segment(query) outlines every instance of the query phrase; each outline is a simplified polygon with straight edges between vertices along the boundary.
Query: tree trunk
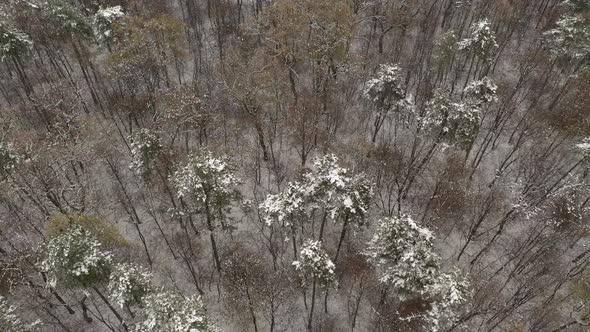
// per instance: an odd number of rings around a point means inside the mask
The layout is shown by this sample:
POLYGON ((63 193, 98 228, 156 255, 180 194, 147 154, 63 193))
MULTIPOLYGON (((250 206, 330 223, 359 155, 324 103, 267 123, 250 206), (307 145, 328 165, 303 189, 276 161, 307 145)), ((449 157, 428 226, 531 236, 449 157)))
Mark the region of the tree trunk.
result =
POLYGON ((336 264, 339 254, 342 245, 345 238, 348 224, 349 220, 349 216, 347 215, 344 221, 338 244, 336 253, 334 257, 333 263, 336 264))
POLYGON ((128 329, 127 325, 123 320, 121 316, 108 300, 96 286, 91 287, 99 296, 102 300, 116 317, 121 323, 126 332, 128 329))
POLYGON ((312 327, 313 315, 315 304, 316 282, 316 280, 314 279, 312 287, 311 303, 308 321, 307 328, 308 331, 312 331, 312 327))
POLYGON ((210 210, 209 201, 209 195, 206 195, 205 203, 206 211, 206 220, 208 229, 210 233, 210 239, 212 247, 213 252, 213 256, 218 273, 221 273, 221 265, 217 246, 215 238, 214 233, 213 217, 210 210))
POLYGON ((254 327, 255 332, 258 332, 258 329, 256 316, 254 311, 253 306, 252 300, 247 287, 246 288, 246 293, 248 301, 249 310, 252 320, 254 327))

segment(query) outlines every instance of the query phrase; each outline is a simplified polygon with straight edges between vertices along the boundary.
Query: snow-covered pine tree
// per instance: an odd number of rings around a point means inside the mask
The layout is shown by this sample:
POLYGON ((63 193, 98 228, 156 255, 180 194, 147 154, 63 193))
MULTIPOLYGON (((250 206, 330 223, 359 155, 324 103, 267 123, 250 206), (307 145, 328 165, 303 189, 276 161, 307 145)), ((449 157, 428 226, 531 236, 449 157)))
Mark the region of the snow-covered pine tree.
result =
POLYGON ((305 210, 305 201, 306 199, 304 187, 299 181, 293 181, 286 184, 286 188, 278 194, 269 194, 260 206, 260 207, 264 214, 264 222, 269 227, 276 224, 286 229, 292 228, 298 219, 304 216, 305 210))
POLYGON ((576 144, 575 146, 578 150, 582 152, 583 155, 585 156, 590 154, 590 137, 586 137, 582 139, 581 142, 576 144))
POLYGON ((108 289, 109 297, 114 300, 115 304, 122 308, 136 304, 143 305, 143 298, 152 291, 152 287, 151 283, 152 275, 149 271, 138 265, 130 263, 122 263, 114 266, 110 274, 107 289, 108 289))
POLYGON ((451 30, 441 34, 437 39, 434 46, 433 53, 434 58, 438 64, 446 66, 451 64, 454 57, 458 49, 458 38, 455 31, 451 30))
POLYGON ((429 303, 430 308, 422 318, 423 319, 425 328, 433 332, 444 331, 451 327, 455 326, 460 320, 462 314, 468 311, 468 305, 472 296, 472 291, 470 283, 466 276, 461 275, 459 270, 454 270, 448 273, 440 273, 433 284, 427 287, 424 297, 429 303))
POLYGON ((48 283, 52 288, 59 284, 68 287, 91 287, 107 280, 111 267, 112 257, 109 252, 102 250, 101 244, 94 235, 77 224, 73 224, 62 233, 48 239, 41 246, 38 251, 41 258, 39 265, 40 269, 48 274, 48 283))
POLYGON ((186 162, 180 165, 173 175, 171 180, 175 187, 177 196, 187 204, 187 212, 204 215, 209 232, 215 262, 217 270, 221 272, 221 265, 215 237, 215 231, 219 226, 228 227, 226 223, 226 216, 232 205, 241 196, 237 187, 241 181, 236 177, 234 167, 225 156, 217 157, 207 150, 197 154, 191 154, 186 162))
POLYGON ((303 286, 307 286, 316 281, 321 287, 330 287, 336 285, 335 272, 335 266, 321 246, 321 241, 306 240, 302 246, 300 252, 299 259, 293 262, 294 267, 301 279, 303 286))
POLYGON ((375 77, 365 82, 365 87, 363 92, 363 96, 371 105, 374 111, 375 120, 374 121, 374 128, 371 142, 375 143, 377 136, 387 117, 392 112, 406 115, 414 110, 411 100, 411 96, 406 96, 407 92, 403 82, 403 78, 401 73, 401 69, 398 65, 382 64, 379 68, 375 77))
POLYGON ((312 289, 311 298, 311 304, 309 312, 307 329, 310 331, 312 330, 313 317, 315 305, 316 289, 318 285, 325 289, 338 285, 335 275, 335 265, 329 258, 327 254, 321 247, 321 241, 308 240, 302 245, 298 260, 294 261, 293 265, 301 280, 303 287, 307 287, 311 284, 312 289))
POLYGON ((482 79, 473 81, 468 84, 463 92, 464 99, 459 101, 455 100, 447 91, 441 90, 436 90, 432 99, 427 103, 425 112, 421 120, 420 126, 428 132, 435 133, 440 141, 444 142, 451 145, 455 145, 469 152, 469 150, 477 136, 480 126, 482 109, 497 101, 497 86, 489 77, 483 77, 482 79))
POLYGON ((590 10, 590 1, 588 0, 563 0, 562 5, 576 13, 583 12, 590 10))
POLYGON ((438 331, 444 326, 452 326, 464 310, 464 305, 468 300, 470 296, 469 284, 466 278, 460 276, 457 270, 447 273, 442 272, 441 258, 434 252, 433 243, 433 234, 429 229, 419 226, 408 214, 400 217, 383 218, 380 222, 375 235, 370 241, 365 251, 368 261, 377 268, 381 281, 387 289, 396 291, 397 300, 403 300, 411 296, 418 296, 428 303, 429 307, 425 314, 402 318, 407 320, 420 319, 430 331, 438 331))
POLYGON ((470 28, 470 33, 468 37, 460 41, 458 45, 460 50, 464 50, 473 54, 483 62, 489 62, 495 56, 495 51, 498 47, 494 31, 492 30, 490 22, 485 18, 473 24, 470 28))
MULTIPOLYGON (((308 204, 314 208, 320 208, 333 222, 342 224, 342 229, 336 252, 335 259, 336 261, 349 225, 360 226, 368 225, 368 213, 370 201, 373 193, 372 184, 363 173, 354 175, 347 169, 340 166, 338 157, 333 154, 328 154, 314 160, 314 171, 305 175, 302 187, 305 189, 308 199, 308 204)), ((323 237, 322 231, 324 227, 324 218, 323 218, 320 231, 319 240, 321 241, 323 237)))
POLYGON ((129 167, 133 172, 147 180, 151 170, 153 162, 163 147, 161 140, 157 132, 151 130, 146 128, 142 128, 136 133, 128 138, 130 141, 132 160, 129 167))
POLYGON ((130 331, 139 332, 165 331, 168 332, 213 332, 218 330, 209 319, 204 305, 200 296, 193 296, 185 298, 174 292, 161 290, 150 294, 144 297, 143 302, 143 308, 138 312, 137 322, 130 331))
POLYGON ((80 225, 73 223, 59 233, 46 238, 45 242, 38 248, 38 254, 40 258, 38 265, 41 271, 47 274, 47 284, 51 289, 57 286, 71 288, 93 289, 125 328, 126 325, 122 317, 103 294, 100 287, 108 281, 112 266, 112 254, 102 248, 101 244, 95 235, 80 225))
POLYGON ((13 27, 9 24, 8 20, 0 16, 0 60, 5 60, 11 58, 17 59, 28 53, 32 46, 31 38, 26 34, 13 27))
POLYGON ((447 123, 443 130, 445 134, 444 136, 449 143, 456 145, 464 150, 468 151, 476 138, 479 131, 481 115, 480 109, 471 104, 461 102, 463 103, 454 103, 450 113, 447 118, 447 123))
POLYGON ((421 120, 421 124, 422 128, 437 135, 439 140, 448 144, 457 146, 467 151, 475 139, 479 131, 481 112, 477 105, 467 101, 455 102, 446 92, 438 90, 435 94, 431 101, 427 103, 425 114, 421 120))
POLYGON ((465 89, 464 92, 465 97, 467 98, 469 103, 473 104, 480 108, 484 106, 492 103, 497 101, 497 85, 490 78, 486 76, 481 79, 470 82, 465 89))
POLYGON ((36 321, 31 323, 27 323, 23 322, 22 318, 16 313, 17 308, 11 305, 7 302, 5 298, 0 295, 0 330, 7 332, 32 332, 39 331, 40 327, 40 321, 36 321))
POLYGON ((377 267, 381 282, 390 286, 397 290, 402 298, 406 295, 416 293, 422 294, 426 292, 427 288, 436 282, 440 267, 440 257, 433 252, 433 233, 426 228, 420 227, 408 214, 400 217, 391 217, 380 220, 376 233, 368 244, 365 253, 370 263, 377 267))
POLYGON ((571 15, 564 15, 556 22, 556 26, 544 33, 546 47, 553 59, 562 63, 562 64, 569 63, 584 65, 587 63, 590 52, 590 25, 587 20, 580 14, 575 14, 571 15))
POLYGON ((294 243, 295 257, 297 256, 295 233, 295 226, 301 223, 307 223, 316 215, 320 215, 318 241, 323 239, 325 226, 330 219, 333 223, 342 224, 341 236, 336 251, 336 259, 349 225, 362 226, 368 223, 367 216, 371 197, 373 192, 371 183, 363 173, 354 175, 347 169, 340 166, 338 157, 332 154, 328 154, 314 159, 313 169, 304 175, 301 180, 288 183, 286 188, 281 193, 274 195, 268 195, 265 201, 260 206, 264 215, 265 221, 268 226, 277 224, 287 232, 291 232, 292 239, 294 243))
POLYGON ((48 28, 47 32, 57 39, 66 38, 64 39, 69 39, 75 36, 88 37, 92 35, 92 29, 90 19, 81 13, 84 12, 76 5, 64 0, 49 0, 41 3, 37 10, 44 25, 48 28))
POLYGON ((108 46, 113 40, 114 36, 114 29, 113 25, 118 21, 125 16, 121 6, 114 6, 110 7, 101 8, 95 13, 93 21, 93 29, 95 37, 99 43, 104 44, 108 46))
POLYGON ((16 152, 14 150, 11 145, 0 139, 0 180, 4 179, 8 176, 13 173, 18 163, 22 161, 22 156, 16 152))

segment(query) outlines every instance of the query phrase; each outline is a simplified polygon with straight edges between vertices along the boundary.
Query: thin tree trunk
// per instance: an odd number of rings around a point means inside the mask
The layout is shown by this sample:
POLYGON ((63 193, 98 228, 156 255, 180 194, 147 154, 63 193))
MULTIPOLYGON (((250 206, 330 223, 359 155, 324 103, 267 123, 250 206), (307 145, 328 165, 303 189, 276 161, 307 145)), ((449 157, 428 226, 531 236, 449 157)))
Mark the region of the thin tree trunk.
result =
POLYGON ((313 316, 315 304, 316 283, 316 280, 314 279, 312 287, 311 303, 308 321, 307 327, 308 331, 312 331, 312 326, 313 316))
POLYGON ((249 310, 252 320, 254 327, 255 332, 258 332, 258 329, 256 316, 254 311, 253 306, 252 300, 247 287, 246 288, 246 293, 248 301, 249 310))
POLYGON ((124 321, 121 316, 108 300, 96 286, 91 287, 99 296, 102 300, 116 317, 121 323, 126 332, 128 329, 127 325, 124 321))
POLYGON ((210 210, 209 203, 209 196, 207 195, 205 200, 206 218, 207 226, 210 233, 210 239, 212 247, 214 260, 215 262, 216 268, 218 273, 221 273, 221 265, 217 246, 216 241, 214 234, 215 229, 214 228, 213 221, 213 217, 210 210))

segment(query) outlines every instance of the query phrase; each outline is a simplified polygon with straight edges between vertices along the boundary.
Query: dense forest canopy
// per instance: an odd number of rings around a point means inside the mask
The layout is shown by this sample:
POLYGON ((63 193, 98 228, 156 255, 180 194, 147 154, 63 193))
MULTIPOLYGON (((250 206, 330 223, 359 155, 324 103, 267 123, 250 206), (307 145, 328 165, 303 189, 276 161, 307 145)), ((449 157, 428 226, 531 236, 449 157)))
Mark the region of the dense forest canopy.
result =
POLYGON ((590 0, 0 0, 0 330, 12 332, 53 331, 135 331, 140 332, 271 331, 588 331, 590 324, 590 0))

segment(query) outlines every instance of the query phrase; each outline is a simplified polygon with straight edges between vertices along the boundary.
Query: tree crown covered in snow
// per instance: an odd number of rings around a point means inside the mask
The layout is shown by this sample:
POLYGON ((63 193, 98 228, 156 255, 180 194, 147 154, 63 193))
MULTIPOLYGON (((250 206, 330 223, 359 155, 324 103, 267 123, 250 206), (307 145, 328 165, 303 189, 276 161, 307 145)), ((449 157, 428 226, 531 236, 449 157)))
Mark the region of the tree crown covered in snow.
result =
POLYGON ((590 1, 588 0, 564 0, 562 4, 567 8, 575 12, 584 12, 590 10, 590 1))
POLYGON ((22 318, 16 313, 17 308, 11 305, 7 302, 5 298, 0 295, 0 330, 7 332, 33 332, 39 330, 40 321, 36 321, 31 323, 27 323, 23 322, 22 318))
POLYGON ((404 85, 400 67, 398 65, 382 64, 379 68, 375 77, 369 80, 365 84, 365 88, 363 92, 363 97, 374 105, 377 112, 382 113, 386 113, 390 111, 412 111, 412 104, 406 96, 406 90, 404 85))
POLYGON ((442 140, 449 144, 456 145, 461 148, 467 149, 476 137, 479 131, 481 112, 478 106, 479 101, 475 103, 469 100, 467 101, 456 102, 444 92, 437 91, 431 101, 428 102, 426 112, 421 124, 424 128, 431 131, 440 132, 442 140))
POLYGON ((159 135, 155 132, 146 128, 142 128, 132 136, 129 137, 131 150, 132 160, 129 166, 129 168, 137 174, 144 177, 148 175, 154 160, 163 147, 159 135))
POLYGON ((576 144, 575 147, 583 153, 583 155, 590 155, 590 137, 586 137, 582 139, 581 142, 576 144))
POLYGON ((359 225, 367 224, 367 215, 372 194, 372 184, 364 174, 351 175, 349 170, 340 166, 338 158, 333 153, 314 159, 312 171, 304 175, 302 180, 288 183, 286 188, 280 193, 275 195, 268 195, 265 201, 260 205, 265 217, 266 224, 271 225, 276 221, 287 226, 291 225, 293 217, 306 215, 319 208, 324 208, 329 217, 334 221, 344 218, 359 225))
POLYGON ((132 331, 139 332, 164 331, 169 332, 212 332, 217 330, 208 318, 204 304, 199 296, 192 296, 188 298, 184 298, 180 295, 176 293, 167 291, 159 291, 147 295, 144 299, 144 305, 139 314, 139 322, 133 326, 132 331))
POLYGON ((459 49, 471 52, 484 61, 489 61, 494 56, 494 52, 498 47, 496 40, 495 34, 491 27, 490 23, 486 18, 473 24, 470 29, 470 35, 459 42, 459 49))
POLYGON ((22 156, 15 152, 11 145, 1 140, 0 141, 0 179, 4 178, 8 176, 13 173, 18 163, 22 161, 22 156))
POLYGON ((565 15, 558 20, 555 27, 545 32, 544 34, 550 54, 554 59, 558 59, 566 61, 571 60, 586 60, 590 52, 590 26, 586 20, 580 15, 565 15))
POLYGON ((339 214, 350 219, 360 224, 366 223, 366 215, 369 208, 370 198, 372 194, 372 185, 364 174, 351 175, 349 170, 340 166, 338 158, 333 154, 329 154, 315 159, 314 164, 315 171, 305 174, 303 186, 305 193, 311 200, 312 205, 317 204, 326 207, 331 218, 335 220, 339 214))
POLYGON ((57 284, 62 284, 69 287, 88 287, 107 279, 109 274, 112 257, 110 253, 102 250, 100 242, 89 232, 78 225, 73 224, 61 234, 59 234, 47 240, 41 247, 39 251, 41 258, 39 265, 40 269, 48 273, 48 284, 54 288, 57 284))
POLYGON ((434 252, 433 243, 433 233, 426 228, 420 226, 410 217, 405 215, 401 217, 384 218, 380 222, 376 233, 369 243, 365 253, 368 259, 378 270, 381 282, 390 286, 397 290, 399 299, 404 299, 408 296, 418 295, 430 304, 430 308, 425 314, 414 317, 404 318, 408 320, 420 318, 430 331, 439 331, 444 326, 451 326, 458 321, 460 314, 465 311, 464 305, 470 298, 471 294, 468 280, 460 276, 458 270, 447 273, 442 272, 441 258, 434 252))
POLYGON ((265 200, 260 206, 261 209, 265 215, 265 222, 268 226, 272 225, 275 221, 289 228, 292 224, 291 216, 303 214, 305 210, 305 202, 304 189, 301 183, 297 182, 289 182, 284 190, 278 194, 269 194, 265 200))
POLYGON ((459 270, 454 270, 448 273, 440 273, 435 283, 427 287, 426 296, 430 303, 430 308, 424 318, 426 327, 433 332, 446 330, 459 322, 462 313, 467 312, 466 308, 467 304, 471 299, 472 293, 471 286, 468 279, 460 274, 459 270))
POLYGON ((467 98, 474 102, 476 105, 480 106, 491 103, 497 101, 497 85, 487 76, 481 79, 473 81, 468 84, 464 91, 467 98))
POLYGON ((321 241, 307 240, 302 246, 300 251, 299 260, 294 261, 293 265, 302 280, 303 285, 307 285, 314 280, 318 282, 323 287, 330 287, 336 284, 335 271, 335 266, 326 253, 321 247, 321 241))
POLYGON ((444 33, 439 36, 435 43, 433 53, 435 59, 438 63, 445 64, 450 64, 452 60, 455 55, 458 48, 458 38, 455 31, 451 30, 444 33))
MULTIPOLYGON (((13 57, 17 58, 29 52, 29 51, 32 46, 32 41, 28 35, 12 27, 6 22, 0 21, 0 59, 5 60, 6 58, 13 57)), ((1 16, 0 20, 2 20, 1 16)))
POLYGON ((453 103, 452 111, 447 118, 447 125, 443 129, 445 136, 450 144, 455 144, 464 149, 467 149, 476 137, 479 130, 481 111, 476 107, 468 103, 453 103))
POLYGON ((109 276, 108 291, 110 296, 117 305, 121 307, 142 303, 142 298, 150 292, 152 275, 148 270, 134 264, 128 263, 123 263, 115 265, 109 276))
POLYGON ((174 174, 172 180, 178 197, 187 199, 194 203, 198 212, 210 207, 212 213, 229 207, 232 201, 239 196, 239 191, 236 189, 240 182, 235 174, 235 170, 226 156, 216 157, 210 151, 205 151, 197 154, 191 154, 186 162, 180 165, 174 174))
POLYGON ((39 8, 43 22, 50 31, 48 31, 58 37, 69 37, 73 35, 88 36, 92 35, 92 29, 88 19, 82 13, 81 9, 69 2, 62 0, 51 0, 40 3, 39 8))
POLYGON ((113 6, 99 9, 94 16, 93 25, 94 33, 97 39, 101 43, 107 43, 111 41, 114 36, 113 25, 117 21, 121 18, 125 16, 121 6, 113 6))
POLYGON ((389 284, 397 289, 403 294, 424 293, 428 287, 435 283, 440 265, 440 258, 433 252, 433 235, 431 231, 425 228, 418 226, 412 218, 407 216, 385 218, 380 221, 376 233, 369 243, 366 252, 369 261, 378 268, 381 282, 389 284))

